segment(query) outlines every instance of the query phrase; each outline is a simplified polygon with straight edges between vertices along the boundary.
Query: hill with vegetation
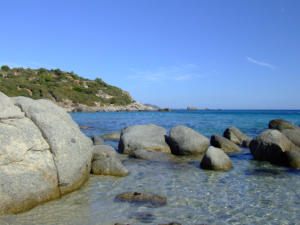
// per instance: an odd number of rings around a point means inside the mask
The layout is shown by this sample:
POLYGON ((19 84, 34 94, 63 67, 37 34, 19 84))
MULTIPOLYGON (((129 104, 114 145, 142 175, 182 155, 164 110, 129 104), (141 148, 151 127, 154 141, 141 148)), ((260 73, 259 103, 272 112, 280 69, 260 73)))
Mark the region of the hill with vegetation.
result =
POLYGON ((130 94, 117 87, 109 85, 99 78, 92 80, 83 78, 72 72, 61 71, 60 69, 50 70, 42 68, 38 69, 10 68, 7 66, 2 66, 0 70, 0 91, 11 97, 14 96, 26 96, 34 99, 47 98, 63 106, 67 106, 72 107, 81 105, 92 106, 100 106, 113 105, 120 106, 127 105, 134 102, 130 94))

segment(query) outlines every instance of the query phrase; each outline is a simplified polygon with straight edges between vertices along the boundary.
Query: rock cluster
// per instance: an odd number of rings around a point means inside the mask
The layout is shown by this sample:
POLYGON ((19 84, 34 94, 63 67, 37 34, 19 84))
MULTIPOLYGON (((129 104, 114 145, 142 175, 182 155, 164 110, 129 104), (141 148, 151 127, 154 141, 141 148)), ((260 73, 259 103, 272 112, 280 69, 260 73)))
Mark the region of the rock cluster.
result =
POLYGON ((293 124, 288 121, 280 119, 276 119, 269 122, 269 129, 260 134, 256 137, 250 142, 250 149, 254 159, 264 161, 268 161, 275 164, 283 165, 295 168, 300 168, 300 128, 293 124))

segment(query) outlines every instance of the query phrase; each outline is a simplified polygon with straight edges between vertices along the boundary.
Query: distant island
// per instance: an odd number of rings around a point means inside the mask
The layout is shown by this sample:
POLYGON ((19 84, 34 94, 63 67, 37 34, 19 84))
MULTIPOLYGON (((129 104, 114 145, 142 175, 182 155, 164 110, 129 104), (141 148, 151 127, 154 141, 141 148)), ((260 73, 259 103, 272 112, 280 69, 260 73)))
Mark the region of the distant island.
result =
POLYGON ((59 69, 53 69, 49 70, 44 68, 37 69, 23 68, 11 68, 6 65, 2 65, 0 71, 0 91, 11 97, 16 96, 24 96, 36 99, 46 98, 67 109, 70 111, 128 111, 151 110, 155 110, 155 108, 150 105, 144 105, 137 102, 133 99, 129 93, 117 87, 105 83, 101 78, 97 78, 94 80, 90 80, 79 76, 73 72, 66 72, 59 69))

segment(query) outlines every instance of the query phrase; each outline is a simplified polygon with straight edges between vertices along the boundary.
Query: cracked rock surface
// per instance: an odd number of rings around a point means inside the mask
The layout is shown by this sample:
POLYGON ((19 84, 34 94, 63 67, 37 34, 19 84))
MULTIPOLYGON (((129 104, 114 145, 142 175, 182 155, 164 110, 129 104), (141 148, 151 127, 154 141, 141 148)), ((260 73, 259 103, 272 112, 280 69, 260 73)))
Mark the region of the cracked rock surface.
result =
POLYGON ((0 214, 5 214, 18 213, 29 209, 39 204, 59 197, 80 187, 88 177, 91 169, 92 149, 92 144, 91 140, 81 133, 77 125, 64 110, 47 100, 34 100, 23 97, 10 98, 0 92, 0 198, 0 214))

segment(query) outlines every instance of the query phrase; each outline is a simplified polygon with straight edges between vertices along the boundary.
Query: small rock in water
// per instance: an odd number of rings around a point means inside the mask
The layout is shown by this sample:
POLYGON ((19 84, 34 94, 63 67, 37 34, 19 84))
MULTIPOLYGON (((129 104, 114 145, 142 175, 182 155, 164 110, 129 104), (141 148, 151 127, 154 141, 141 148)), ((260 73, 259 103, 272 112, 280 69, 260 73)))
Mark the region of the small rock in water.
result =
POLYGON ((95 146, 96 145, 100 145, 104 143, 102 142, 104 142, 102 138, 98 136, 94 136, 93 135, 92 140, 95 146))
POLYGON ((157 161, 162 161, 175 162, 179 160, 173 155, 169 153, 163 152, 157 152, 143 149, 139 149, 129 154, 131 155, 128 155, 132 158, 142 159, 146 160, 157 161))
POLYGON ((156 194, 139 192, 125 192, 121 194, 117 196, 116 195, 116 200, 132 203, 147 204, 149 204, 156 207, 162 206, 167 204, 167 198, 156 194))
POLYGON ((85 130, 89 128, 90 127, 84 126, 80 126, 80 130, 81 129, 85 130))
POLYGON ((229 157, 227 155, 222 149, 211 146, 207 151, 202 159, 201 164, 200 162, 200 167, 204 169, 217 170, 228 170, 232 168, 232 164, 229 157))
POLYGON ((152 213, 146 212, 137 212, 129 216, 129 218, 132 218, 139 221, 143 223, 152 223, 154 221, 155 217, 152 213))
POLYGON ((117 153, 111 146, 103 145, 95 145, 93 151, 93 156, 91 172, 94 174, 99 175, 123 176, 125 176, 129 175, 129 170, 124 166, 119 158, 117 153))
POLYGON ((120 132, 111 132, 113 133, 106 134, 101 137, 105 140, 112 140, 119 141, 120 139, 120 132))

